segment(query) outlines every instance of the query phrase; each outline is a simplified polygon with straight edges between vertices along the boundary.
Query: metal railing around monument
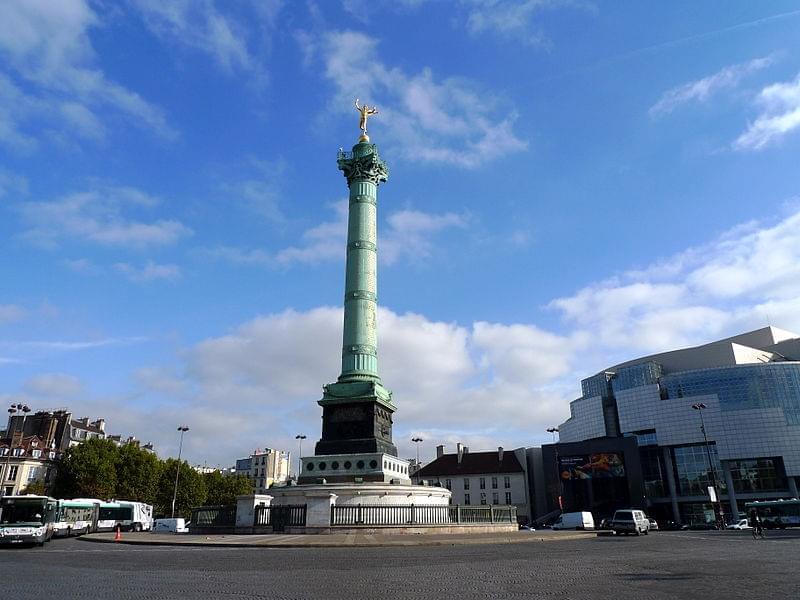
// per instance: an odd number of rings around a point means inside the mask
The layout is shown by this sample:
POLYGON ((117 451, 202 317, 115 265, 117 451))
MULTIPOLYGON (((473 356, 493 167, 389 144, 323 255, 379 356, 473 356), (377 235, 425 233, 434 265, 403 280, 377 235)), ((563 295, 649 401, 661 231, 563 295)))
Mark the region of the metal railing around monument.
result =
POLYGON ((507 523, 517 523, 516 506, 494 506, 488 505, 478 506, 418 505, 333 505, 331 509, 331 526, 408 525, 490 524, 507 523))
POLYGON ((271 526, 281 528, 288 526, 296 527, 301 527, 306 525, 306 505, 274 505, 272 506, 256 506, 254 513, 254 526, 271 526))
POLYGON ((234 527, 236 522, 236 506, 207 506, 203 507, 192 507, 191 525, 195 528, 228 527, 234 527))

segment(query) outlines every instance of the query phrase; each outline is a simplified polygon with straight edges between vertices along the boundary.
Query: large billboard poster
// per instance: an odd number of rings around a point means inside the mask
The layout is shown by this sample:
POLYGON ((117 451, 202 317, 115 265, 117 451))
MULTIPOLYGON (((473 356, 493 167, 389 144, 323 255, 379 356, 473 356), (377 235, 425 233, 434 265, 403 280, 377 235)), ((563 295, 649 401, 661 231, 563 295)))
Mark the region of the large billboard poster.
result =
POLYGON ((590 455, 559 457, 559 472, 561 479, 566 480, 624 477, 625 473, 624 463, 621 456, 617 453, 599 453, 590 455))

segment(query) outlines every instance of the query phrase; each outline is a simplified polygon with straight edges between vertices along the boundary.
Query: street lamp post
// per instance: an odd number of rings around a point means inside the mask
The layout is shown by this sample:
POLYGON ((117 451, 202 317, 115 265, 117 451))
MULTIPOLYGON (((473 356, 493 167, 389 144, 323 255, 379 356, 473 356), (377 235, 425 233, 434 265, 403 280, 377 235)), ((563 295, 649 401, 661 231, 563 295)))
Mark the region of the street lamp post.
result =
POLYGON ((302 440, 307 439, 307 435, 299 434, 294 437, 299 443, 298 469, 297 474, 297 478, 299 479, 302 469, 302 440))
POLYGON ((175 512, 177 495, 179 476, 181 461, 182 447, 183 437, 185 432, 189 431, 189 427, 184 425, 180 425, 177 429, 180 433, 179 451, 176 472, 174 491, 172 505, 171 517, 174 518, 175 512))
POLYGON ((424 441, 422 438, 417 436, 418 437, 413 437, 411 441, 415 443, 416 449, 416 465, 415 478, 419 484, 419 476, 418 474, 420 469, 419 448, 419 444, 424 441))
POLYGON ((692 404, 692 408, 698 411, 700 418, 701 424, 700 428, 703 435, 709 469, 711 474, 713 490, 716 497, 717 502, 711 502, 714 508, 716 524, 720 526, 724 524, 724 511, 718 488, 716 473, 711 457, 710 448, 704 423, 703 412, 707 407, 703 402, 692 404))
MULTIPOLYGON (((5 466, 2 475, 2 479, 0 482, 0 496, 5 496, 5 483, 10 471, 10 458, 13 452, 14 432, 16 431, 10 426, 7 432, 9 436, 9 447, 6 456, 5 466)), ((31 409, 26 405, 21 403, 17 404, 11 404, 8 410, 9 416, 9 425, 11 425, 12 417, 20 412, 23 414, 22 430, 22 434, 24 438, 24 425, 27 414, 31 409)))
POLYGON ((563 511, 563 490, 561 476, 559 469, 559 458, 558 449, 556 441, 556 435, 560 429, 556 427, 552 427, 545 430, 549 433, 551 433, 553 440, 555 464, 555 471, 557 480, 558 508, 563 511))

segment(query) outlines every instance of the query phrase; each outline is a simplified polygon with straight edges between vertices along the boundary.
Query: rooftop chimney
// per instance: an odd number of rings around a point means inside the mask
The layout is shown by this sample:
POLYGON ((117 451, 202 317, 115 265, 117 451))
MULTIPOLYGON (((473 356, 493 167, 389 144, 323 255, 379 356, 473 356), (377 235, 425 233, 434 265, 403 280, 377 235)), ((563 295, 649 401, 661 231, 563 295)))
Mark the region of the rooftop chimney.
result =
POLYGON ((465 450, 464 446, 460 442, 456 444, 457 452, 457 464, 461 464, 465 450))
POLYGON ((91 424, 96 428, 101 432, 105 432, 105 420, 102 418, 100 418, 95 421, 91 424))
POLYGON ((436 459, 441 458, 444 454, 444 445, 437 445, 436 448, 436 459))
POLYGON ((503 447, 498 447, 498 461, 502 463, 503 459, 504 451, 503 447))

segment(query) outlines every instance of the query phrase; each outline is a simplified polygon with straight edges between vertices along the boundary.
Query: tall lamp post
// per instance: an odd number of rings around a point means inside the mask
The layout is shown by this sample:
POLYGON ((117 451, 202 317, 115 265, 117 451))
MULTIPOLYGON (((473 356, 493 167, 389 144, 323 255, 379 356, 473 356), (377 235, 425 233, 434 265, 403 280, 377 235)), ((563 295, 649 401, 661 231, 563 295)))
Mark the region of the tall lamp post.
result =
MULTIPOLYGON (((10 471, 10 458, 13 452, 13 446, 15 430, 11 426, 7 432, 9 436, 9 447, 6 456, 5 466, 0 483, 0 496, 5 495, 5 483, 10 471)), ((11 425, 12 417, 20 412, 23 414, 22 430, 22 434, 24 438, 24 425, 27 414, 31 409, 26 405, 21 403, 17 404, 11 404, 8 410, 9 416, 9 425, 11 425)))
POLYGON ((716 497, 716 502, 711 502, 714 508, 716 524, 719 526, 724 524, 724 512, 718 488, 716 473, 711 457, 710 448, 704 423, 703 411, 708 406, 701 402, 692 405, 693 409, 698 411, 701 424, 700 428, 703 435, 709 469, 711 474, 713 490, 716 497))
POLYGON ((172 503, 172 508, 171 517, 174 518, 175 512, 177 495, 179 476, 181 461, 182 447, 183 437, 185 432, 189 431, 189 427, 184 425, 180 425, 177 429, 180 433, 179 451, 178 458, 173 498, 172 503))
POLYGON ((415 478, 419 484, 419 476, 418 474, 420 469, 419 448, 419 444, 424 441, 422 438, 417 436, 418 437, 413 437, 411 441, 415 443, 416 449, 416 465, 415 478))
POLYGON ((294 437, 299 443, 298 469, 297 474, 297 478, 299 479, 302 469, 302 440, 307 439, 307 435, 299 434, 294 437))
POLYGON ((553 439, 555 463, 555 471, 557 480, 558 508, 563 511, 563 493, 561 475, 559 469, 559 458, 558 449, 556 441, 556 435, 559 431, 559 428, 555 427, 550 427, 546 431, 551 434, 553 439))

